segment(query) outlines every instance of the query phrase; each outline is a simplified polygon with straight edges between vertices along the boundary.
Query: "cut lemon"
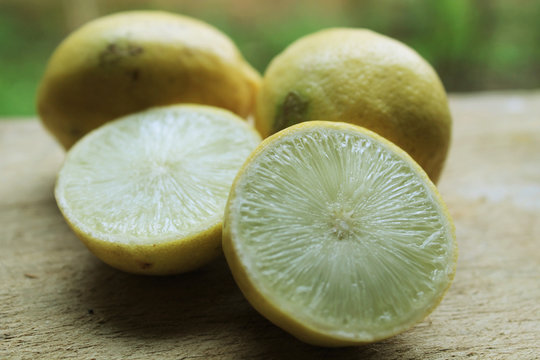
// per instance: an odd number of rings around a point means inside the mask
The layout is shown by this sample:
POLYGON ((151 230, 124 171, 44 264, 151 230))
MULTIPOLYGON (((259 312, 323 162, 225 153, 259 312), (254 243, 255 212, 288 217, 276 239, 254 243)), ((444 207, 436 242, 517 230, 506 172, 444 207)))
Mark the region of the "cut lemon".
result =
POLYGON ((221 253, 221 231, 224 208, 231 184, 239 168, 260 141, 260 136, 244 121, 228 111, 207 106, 179 105, 153 109, 125 117, 107 124, 91 132, 77 143, 68 153, 57 180, 55 195, 59 208, 73 230, 94 254, 112 266, 128 272, 148 274, 172 274, 192 270, 210 261, 221 253))
POLYGON ((269 320, 303 341, 321 346, 341 346, 367 343, 390 337, 411 327, 430 313, 442 299, 454 276, 457 253, 453 223, 438 192, 423 170, 400 148, 372 132, 354 125, 332 122, 313 121, 292 126, 264 140, 245 163, 234 181, 226 208, 223 235, 223 250, 237 284, 250 303, 269 320))

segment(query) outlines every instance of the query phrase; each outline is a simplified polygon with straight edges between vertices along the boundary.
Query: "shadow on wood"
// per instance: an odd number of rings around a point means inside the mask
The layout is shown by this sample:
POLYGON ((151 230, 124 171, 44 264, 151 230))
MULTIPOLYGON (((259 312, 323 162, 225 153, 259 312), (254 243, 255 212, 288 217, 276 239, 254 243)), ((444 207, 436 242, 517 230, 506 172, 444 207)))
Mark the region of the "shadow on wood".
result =
MULTIPOLYGON (((370 354, 376 355, 379 351, 376 347, 392 347, 395 341, 391 339, 377 344, 360 347, 329 349, 314 347, 301 342, 272 324, 256 312, 244 298, 234 282, 224 258, 220 259, 195 272, 181 275, 165 277, 149 277, 122 273, 102 263, 98 260, 91 261, 85 271, 84 288, 80 289, 78 303, 87 308, 84 322, 90 331, 109 337, 137 339, 142 344, 176 341, 178 345, 187 349, 191 347, 206 349, 205 355, 219 355, 221 346, 224 354, 232 352, 243 357, 282 357, 284 353, 296 358, 303 355, 310 357, 323 355, 347 359, 358 357, 365 358, 370 354)), ((403 343, 399 342, 399 347, 403 347, 403 343)))

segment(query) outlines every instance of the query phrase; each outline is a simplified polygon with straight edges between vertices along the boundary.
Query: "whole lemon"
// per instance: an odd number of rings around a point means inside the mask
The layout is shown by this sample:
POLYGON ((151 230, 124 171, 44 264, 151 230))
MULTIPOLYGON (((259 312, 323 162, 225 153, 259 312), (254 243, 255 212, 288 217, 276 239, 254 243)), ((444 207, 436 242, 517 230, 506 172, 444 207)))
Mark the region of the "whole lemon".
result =
POLYGON ((65 148, 69 148, 86 133, 110 120, 151 107, 179 103, 194 103, 210 105, 227 109, 243 117, 248 116, 253 110, 256 95, 260 82, 260 75, 246 62, 233 42, 223 33, 206 23, 186 16, 160 11, 129 11, 106 16, 87 23, 67 37, 52 54, 39 87, 37 99, 38 112, 43 123, 65 148))
POLYGON ((452 122, 445 90, 437 74, 427 62, 412 49, 398 41, 365 29, 334 28, 320 31, 297 40, 272 60, 264 75, 257 101, 255 115, 255 126, 264 137, 297 123, 309 120, 323 120, 347 122, 366 127, 393 142, 411 155, 427 173, 434 183, 439 179, 449 149, 452 122))

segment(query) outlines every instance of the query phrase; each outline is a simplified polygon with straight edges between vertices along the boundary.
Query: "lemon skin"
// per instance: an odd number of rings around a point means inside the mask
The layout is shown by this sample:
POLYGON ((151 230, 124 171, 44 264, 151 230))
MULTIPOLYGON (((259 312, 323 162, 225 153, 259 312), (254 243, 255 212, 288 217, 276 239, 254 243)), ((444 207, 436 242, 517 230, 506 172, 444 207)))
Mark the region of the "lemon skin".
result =
POLYGON ((72 33, 59 45, 50 58, 38 90, 37 99, 37 110, 44 125, 67 150, 84 134, 110 120, 151 107, 181 103, 205 104, 227 109, 245 118, 253 111, 256 93, 260 82, 260 76, 245 60, 235 45, 225 34, 206 23, 189 17, 160 11, 128 11, 107 16, 91 21, 72 33))
POLYGON ((311 34, 299 39, 274 58, 265 72, 257 100, 255 116, 256 129, 265 137, 294 124, 304 121, 319 120, 346 122, 362 126, 375 132, 396 144, 412 156, 428 174, 432 181, 437 182, 443 169, 450 145, 452 121, 445 90, 436 72, 422 57, 409 47, 398 41, 366 29, 332 28, 311 34))

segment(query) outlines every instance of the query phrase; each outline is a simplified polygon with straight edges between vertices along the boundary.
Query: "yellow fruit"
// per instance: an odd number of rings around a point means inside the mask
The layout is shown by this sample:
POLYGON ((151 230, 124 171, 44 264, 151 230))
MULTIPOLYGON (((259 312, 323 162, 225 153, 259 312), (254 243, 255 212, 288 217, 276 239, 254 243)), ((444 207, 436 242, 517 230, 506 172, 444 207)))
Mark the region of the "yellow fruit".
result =
POLYGON ((428 315, 439 303, 454 278, 457 252, 453 222, 436 188, 425 173, 411 157, 392 143, 370 131, 354 125, 336 122, 311 121, 292 126, 266 139, 252 153, 235 178, 226 207, 223 235, 223 250, 237 284, 249 302, 265 317, 301 340, 315 345, 336 346, 363 344, 387 338, 408 329, 428 315))
POLYGON ((132 11, 106 16, 90 22, 74 32, 59 45, 49 61, 38 92, 38 112, 44 124, 65 148, 69 148, 84 134, 110 120, 154 106, 182 103, 205 104, 225 108, 243 117, 248 116, 253 110, 256 92, 260 82, 260 76, 243 58, 234 44, 226 35, 202 21, 179 15, 156 11, 132 11))
POLYGON ((192 270, 205 264, 221 254, 221 231, 224 208, 232 181, 241 165, 260 141, 260 136, 248 123, 226 110, 201 105, 175 105, 167 107, 154 108, 110 122, 86 135, 68 151, 65 162, 59 173, 55 190, 55 195, 59 208, 70 226, 86 246, 98 257, 110 265, 127 272, 157 275, 173 274, 192 270))
POLYGON ((423 168, 434 182, 438 180, 448 152, 451 134, 451 118, 445 91, 437 75, 430 65, 413 50, 400 42, 368 30, 337 28, 324 30, 307 36, 293 43, 272 61, 264 75, 256 106, 256 128, 265 137, 295 123, 311 120, 324 120, 348 122, 365 127, 392 141, 411 155, 423 168))

